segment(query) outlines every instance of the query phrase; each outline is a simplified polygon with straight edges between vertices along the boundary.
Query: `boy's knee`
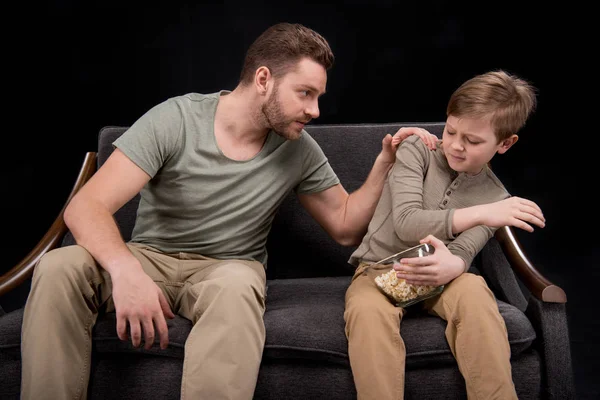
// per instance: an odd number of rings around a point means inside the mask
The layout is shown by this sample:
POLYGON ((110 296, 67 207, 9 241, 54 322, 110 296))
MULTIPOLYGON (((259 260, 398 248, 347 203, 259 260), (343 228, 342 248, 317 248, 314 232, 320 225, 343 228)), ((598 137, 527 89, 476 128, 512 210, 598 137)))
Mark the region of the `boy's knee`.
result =
MULTIPOLYGON (((451 296, 451 297, 455 298, 456 302, 459 307, 476 307, 483 308, 491 305, 496 306, 496 301, 492 292, 485 281, 481 276, 469 273, 464 273, 458 277, 449 285, 447 293, 443 293, 447 298, 451 296)), ((449 303, 455 303, 455 301, 450 300, 449 303)))
POLYGON ((456 290, 462 293, 467 292, 473 292, 488 291, 489 289, 486 282, 481 276, 470 273, 464 273, 453 281, 451 286, 456 290))
POLYGON ((376 326, 382 323, 387 323, 391 318, 395 318, 401 311, 398 309, 384 298, 383 300, 377 296, 366 296, 362 298, 355 297, 346 302, 345 313, 345 318, 348 323, 356 322, 368 326, 376 326))

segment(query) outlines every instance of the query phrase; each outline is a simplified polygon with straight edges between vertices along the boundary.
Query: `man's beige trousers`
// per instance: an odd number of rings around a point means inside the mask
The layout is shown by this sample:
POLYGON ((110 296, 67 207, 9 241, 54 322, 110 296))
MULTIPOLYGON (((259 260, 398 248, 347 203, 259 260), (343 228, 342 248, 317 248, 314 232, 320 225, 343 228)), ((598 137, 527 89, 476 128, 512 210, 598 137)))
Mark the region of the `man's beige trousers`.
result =
MULTIPOLYGON (((164 292, 173 312, 192 321, 193 327, 186 342, 181 395, 182 399, 249 399, 253 397, 265 339, 264 316, 266 279, 264 268, 260 262, 235 260, 218 260, 187 253, 165 254, 147 246, 136 244, 128 244, 129 249, 141 263, 144 270, 164 292)), ((25 307, 22 332, 22 399, 33 400, 50 399, 54 400, 85 399, 87 395, 92 344, 91 333, 99 311, 115 311, 111 296, 112 286, 109 274, 99 266, 86 250, 79 246, 68 246, 48 252, 36 266, 28 300, 25 307)))

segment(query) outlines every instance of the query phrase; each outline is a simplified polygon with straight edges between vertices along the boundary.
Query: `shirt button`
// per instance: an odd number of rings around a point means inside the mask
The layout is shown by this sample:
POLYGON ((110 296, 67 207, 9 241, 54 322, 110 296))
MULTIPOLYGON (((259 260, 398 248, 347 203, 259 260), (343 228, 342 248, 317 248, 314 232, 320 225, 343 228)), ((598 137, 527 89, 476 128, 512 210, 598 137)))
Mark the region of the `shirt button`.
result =
POLYGON ((446 200, 444 200, 443 203, 443 205, 446 205, 448 201, 446 200))
POLYGON ((450 195, 451 193, 450 189, 449 191, 446 192, 446 195, 450 195))

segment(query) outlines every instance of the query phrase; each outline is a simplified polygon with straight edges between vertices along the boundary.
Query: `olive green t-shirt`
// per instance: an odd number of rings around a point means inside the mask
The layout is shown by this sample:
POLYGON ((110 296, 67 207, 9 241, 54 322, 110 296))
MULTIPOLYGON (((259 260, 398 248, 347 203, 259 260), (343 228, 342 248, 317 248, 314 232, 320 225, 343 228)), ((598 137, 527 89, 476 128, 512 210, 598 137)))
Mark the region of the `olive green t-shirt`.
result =
POLYGON ((253 259, 267 265, 266 241, 275 214, 282 201, 293 190, 300 194, 319 192, 336 185, 339 181, 318 144, 304 131, 298 140, 287 140, 270 130, 261 151, 251 159, 243 161, 230 160, 219 150, 214 134, 214 117, 220 96, 229 92, 223 91, 206 95, 193 93, 169 99, 149 110, 112 144, 122 152, 152 178, 143 188, 131 241, 146 244, 167 253, 182 252, 198 253, 212 258, 227 259, 253 259))

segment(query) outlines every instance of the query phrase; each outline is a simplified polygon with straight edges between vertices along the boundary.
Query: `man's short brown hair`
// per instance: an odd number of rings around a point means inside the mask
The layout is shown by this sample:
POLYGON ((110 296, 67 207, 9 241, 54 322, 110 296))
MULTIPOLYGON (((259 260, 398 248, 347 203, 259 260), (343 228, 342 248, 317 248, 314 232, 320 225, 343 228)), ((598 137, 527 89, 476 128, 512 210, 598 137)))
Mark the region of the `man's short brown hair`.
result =
POLYGON ((334 57, 328 42, 318 33, 300 24, 280 23, 269 28, 258 37, 249 48, 246 55, 240 78, 240 83, 246 85, 253 81, 256 70, 262 66, 266 66, 270 71, 273 77, 280 78, 288 72, 303 58, 308 58, 323 66, 328 71, 334 63, 334 57))

